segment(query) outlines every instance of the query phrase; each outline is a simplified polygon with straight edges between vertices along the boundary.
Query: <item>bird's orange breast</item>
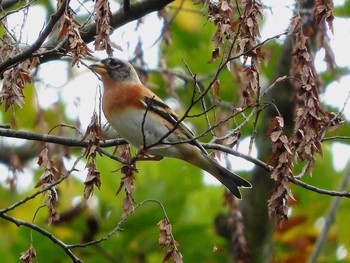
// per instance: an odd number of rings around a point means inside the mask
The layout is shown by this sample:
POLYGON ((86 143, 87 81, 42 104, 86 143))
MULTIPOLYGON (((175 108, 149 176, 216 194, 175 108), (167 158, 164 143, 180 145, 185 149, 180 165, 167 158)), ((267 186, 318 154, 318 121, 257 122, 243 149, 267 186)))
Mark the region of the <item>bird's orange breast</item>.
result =
POLYGON ((104 85, 103 106, 103 110, 106 117, 108 119, 116 117, 119 114, 131 108, 136 110, 137 109, 145 109, 142 103, 142 99, 140 91, 141 87, 135 84, 122 84, 113 82, 113 80, 104 80, 104 85))

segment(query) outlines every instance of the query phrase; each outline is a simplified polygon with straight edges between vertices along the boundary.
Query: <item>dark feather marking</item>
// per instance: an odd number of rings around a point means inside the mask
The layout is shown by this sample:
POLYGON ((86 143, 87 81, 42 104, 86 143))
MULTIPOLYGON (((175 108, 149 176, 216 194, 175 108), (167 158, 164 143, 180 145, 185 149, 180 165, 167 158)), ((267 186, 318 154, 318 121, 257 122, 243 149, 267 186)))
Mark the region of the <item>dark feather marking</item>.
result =
MULTIPOLYGON (((167 120, 170 124, 175 125, 179 122, 179 119, 177 115, 169 113, 165 110, 171 110, 169 106, 163 102, 155 99, 154 98, 144 97, 145 103, 146 103, 149 110, 159 115, 163 118, 167 120)), ((177 125, 177 129, 178 129, 182 130, 184 135, 186 135, 186 139, 191 140, 189 143, 198 147, 203 153, 207 155, 207 152, 199 142, 195 140, 190 139, 194 139, 194 135, 190 129, 185 125, 185 124, 181 123, 177 125)))

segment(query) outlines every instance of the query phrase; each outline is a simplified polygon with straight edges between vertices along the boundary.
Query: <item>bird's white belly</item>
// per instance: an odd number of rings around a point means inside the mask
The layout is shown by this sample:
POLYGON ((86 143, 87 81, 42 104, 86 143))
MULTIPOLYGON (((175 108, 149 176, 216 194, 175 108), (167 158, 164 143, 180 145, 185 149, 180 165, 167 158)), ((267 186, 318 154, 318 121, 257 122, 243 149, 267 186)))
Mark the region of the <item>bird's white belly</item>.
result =
MULTIPOLYGON (((118 133, 121 136, 131 144, 139 149, 155 144, 157 144, 156 146, 149 150, 149 154, 159 155, 177 158, 180 158, 181 155, 178 151, 177 147, 172 147, 169 145, 160 145, 160 139, 170 130, 156 117, 158 116, 153 117, 152 113, 148 112, 145 117, 145 111, 129 110, 113 118, 108 118, 108 120, 111 125, 118 133)), ((174 142, 178 140, 174 133, 172 134, 163 141, 168 142, 174 142)))

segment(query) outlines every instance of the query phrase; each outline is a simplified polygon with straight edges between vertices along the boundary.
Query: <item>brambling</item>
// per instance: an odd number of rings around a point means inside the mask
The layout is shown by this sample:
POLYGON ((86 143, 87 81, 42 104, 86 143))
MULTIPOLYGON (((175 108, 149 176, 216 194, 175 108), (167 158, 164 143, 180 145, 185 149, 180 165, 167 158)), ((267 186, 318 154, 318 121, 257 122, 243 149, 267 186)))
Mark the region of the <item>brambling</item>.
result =
POLYGON ((169 157, 180 159, 190 163, 210 173, 229 189, 236 197, 242 198, 238 187, 251 187, 250 183, 232 172, 223 167, 214 160, 209 155, 199 142, 194 139, 194 135, 184 122, 180 122, 176 113, 162 100, 150 90, 142 84, 133 66, 128 62, 120 59, 112 58, 108 58, 89 66, 90 69, 100 75, 104 86, 102 105, 103 112, 110 125, 127 141, 138 149, 154 156, 169 157))

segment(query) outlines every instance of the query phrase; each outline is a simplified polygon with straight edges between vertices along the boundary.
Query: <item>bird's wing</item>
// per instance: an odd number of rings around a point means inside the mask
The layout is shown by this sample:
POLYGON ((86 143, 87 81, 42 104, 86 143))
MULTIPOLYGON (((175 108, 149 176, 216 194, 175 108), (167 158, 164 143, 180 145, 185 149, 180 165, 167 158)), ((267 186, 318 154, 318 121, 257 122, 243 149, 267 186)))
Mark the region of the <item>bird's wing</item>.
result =
POLYGON ((190 129, 183 121, 179 122, 180 121, 177 114, 166 104, 158 97, 154 94, 153 97, 145 96, 144 98, 144 102, 147 108, 151 111, 157 114, 171 124, 172 127, 176 125, 177 125, 177 130, 178 128, 181 132, 182 138, 178 138, 181 140, 191 140, 190 143, 198 147, 203 153, 207 154, 206 150, 203 147, 198 141, 194 139, 195 135, 193 133, 190 129))

